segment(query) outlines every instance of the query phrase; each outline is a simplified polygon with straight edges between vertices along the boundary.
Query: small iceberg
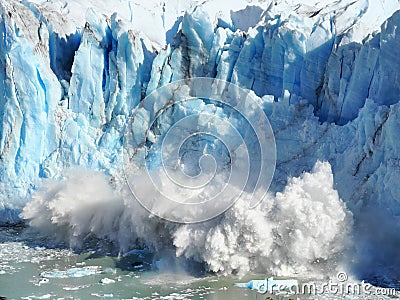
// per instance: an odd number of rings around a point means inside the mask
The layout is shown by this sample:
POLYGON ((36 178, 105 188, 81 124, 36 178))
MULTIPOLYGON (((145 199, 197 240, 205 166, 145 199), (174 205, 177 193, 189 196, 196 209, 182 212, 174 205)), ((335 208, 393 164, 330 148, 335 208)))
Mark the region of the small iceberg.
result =
POLYGON ((104 285, 109 284, 115 283, 115 280, 108 278, 104 278, 100 280, 100 283, 104 285))
POLYGON ((294 279, 275 279, 271 276, 270 278, 262 280, 252 280, 246 283, 235 283, 234 285, 238 287, 252 289, 250 290, 255 290, 262 294, 275 292, 290 291, 293 287, 297 288, 298 284, 298 281, 294 279))

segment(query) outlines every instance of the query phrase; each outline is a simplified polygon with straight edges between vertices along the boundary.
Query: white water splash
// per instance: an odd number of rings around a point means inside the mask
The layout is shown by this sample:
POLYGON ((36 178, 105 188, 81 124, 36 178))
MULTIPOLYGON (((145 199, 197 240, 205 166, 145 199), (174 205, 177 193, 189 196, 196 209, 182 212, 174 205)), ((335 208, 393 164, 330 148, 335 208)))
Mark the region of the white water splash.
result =
MULTIPOLYGON (((268 196, 256 209, 249 209, 245 194, 234 206, 223 215, 208 222, 186 225, 167 222, 151 215, 121 189, 119 193, 110 185, 109 180, 104 174, 91 171, 68 172, 64 181, 47 181, 23 210, 22 217, 29 220, 30 225, 43 233, 68 240, 72 246, 77 246, 84 236, 91 234, 118 244, 122 252, 144 245, 160 253, 165 250, 174 251, 175 256, 198 262, 205 263, 210 271, 226 274, 233 273, 244 274, 251 271, 261 271, 279 275, 316 274, 334 270, 340 260, 340 256, 349 245, 349 235, 352 225, 352 217, 334 189, 332 172, 329 163, 317 162, 312 172, 290 180, 284 191, 274 196, 268 196)), ((148 189, 147 193, 150 198, 154 192, 148 189)))

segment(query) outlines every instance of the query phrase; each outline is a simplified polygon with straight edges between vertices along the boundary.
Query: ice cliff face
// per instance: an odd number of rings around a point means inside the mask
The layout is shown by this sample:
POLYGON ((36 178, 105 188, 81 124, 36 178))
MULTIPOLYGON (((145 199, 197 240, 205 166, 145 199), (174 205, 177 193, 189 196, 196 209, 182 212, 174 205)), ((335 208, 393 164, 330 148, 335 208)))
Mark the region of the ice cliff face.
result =
POLYGON ((370 212, 378 209, 395 221, 387 227, 398 226, 394 217, 400 213, 398 183, 400 179, 399 111, 400 73, 399 32, 400 18, 398 1, 388 0, 382 2, 341 0, 333 4, 299 1, 242 3, 234 0, 232 9, 224 7, 223 1, 192 2, 182 5, 179 1, 138 3, 123 0, 117 14, 105 4, 92 5, 90 0, 84 5, 77 2, 0 1, 2 38, 0 42, 1 76, 0 121, 0 180, 2 192, 0 199, 2 222, 13 220, 42 179, 61 176, 66 168, 77 165, 102 171, 118 179, 121 170, 123 129, 132 111, 145 96, 166 83, 193 77, 215 77, 254 91, 268 116, 275 134, 277 146, 277 167, 272 187, 272 192, 283 191, 289 178, 311 170, 318 160, 330 161, 333 170, 334 184, 340 197, 360 220, 370 212))

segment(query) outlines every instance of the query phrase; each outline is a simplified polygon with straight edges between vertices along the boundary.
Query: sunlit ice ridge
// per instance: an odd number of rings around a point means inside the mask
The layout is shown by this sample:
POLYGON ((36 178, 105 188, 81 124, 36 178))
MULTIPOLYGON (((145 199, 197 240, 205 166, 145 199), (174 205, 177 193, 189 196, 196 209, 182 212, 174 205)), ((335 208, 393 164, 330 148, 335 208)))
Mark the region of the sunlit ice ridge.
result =
MULTIPOLYGON (((172 250, 177 256, 204 264, 209 271, 222 273, 244 273, 256 270, 282 275, 329 272, 345 267, 358 276, 388 276, 395 279, 398 274, 399 216, 400 144, 399 115, 400 74, 399 1, 393 1, 264 1, 180 1, 36 1, 1 1, 0 82, 0 223, 5 224, 24 222, 49 236, 67 241, 71 247, 79 247, 80 238, 89 235, 112 241, 124 253, 140 245, 155 251, 172 250), (268 118, 276 146, 276 162, 269 192, 254 209, 245 201, 252 193, 244 188, 242 197, 223 213, 210 221, 196 224, 172 223, 153 216, 132 198, 132 193, 126 185, 124 150, 127 130, 132 133, 135 148, 129 150, 129 161, 137 162, 136 155, 146 155, 145 163, 129 170, 134 173, 146 168, 157 173, 162 164, 157 154, 163 137, 179 120, 192 115, 208 115, 208 123, 199 117, 194 124, 206 123, 223 140, 233 140, 227 122, 245 128, 232 109, 201 98, 168 110, 155 100, 142 106, 144 99, 168 84, 206 77, 224 81, 247 91, 268 118), (143 113, 143 122, 129 122, 139 107, 144 107, 149 116, 160 116, 150 128, 143 113), (209 121, 217 115, 219 122, 209 121)), ((187 175, 198 175, 200 154, 213 155, 217 170, 227 170, 234 163, 224 145, 211 137, 184 142, 178 155, 187 175)), ((143 181, 143 194, 155 200, 159 196, 143 181)), ((247 146, 249 153, 258 152, 250 134, 247 146)), ((254 111, 245 98, 238 105, 247 112, 254 111)), ((212 188, 218 190, 218 183, 225 180, 223 175, 212 188)), ((170 195, 178 192, 173 189, 165 189, 170 195)), ((239 135, 249 137, 239 130, 239 135)))

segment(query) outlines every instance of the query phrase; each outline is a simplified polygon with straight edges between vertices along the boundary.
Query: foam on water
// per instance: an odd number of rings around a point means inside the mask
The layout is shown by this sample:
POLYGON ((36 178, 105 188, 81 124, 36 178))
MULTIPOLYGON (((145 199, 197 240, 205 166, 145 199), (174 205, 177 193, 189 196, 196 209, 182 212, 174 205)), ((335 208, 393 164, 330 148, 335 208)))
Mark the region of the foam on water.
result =
MULTIPOLYGON (((166 254, 163 262, 168 268, 172 265, 165 262, 174 257, 181 261, 195 262, 206 265, 208 270, 224 274, 234 273, 243 274, 253 271, 259 271, 282 275, 305 274, 318 274, 334 271, 344 250, 348 248, 349 237, 352 225, 352 217, 333 187, 333 178, 329 162, 317 162, 312 172, 290 180, 284 191, 273 196, 269 195, 256 209, 250 209, 245 199, 251 195, 245 194, 224 214, 207 222, 187 225, 167 222, 151 215, 134 200, 122 185, 115 183, 116 188, 110 185, 110 179, 100 173, 92 171, 69 171, 62 181, 47 180, 23 210, 22 217, 29 220, 29 225, 42 233, 58 238, 62 237, 73 246, 78 247, 80 242, 89 235, 109 240, 117 245, 122 253, 139 246, 145 246, 161 255, 166 254)), ((147 197, 154 197, 156 192, 149 188, 147 197)))

